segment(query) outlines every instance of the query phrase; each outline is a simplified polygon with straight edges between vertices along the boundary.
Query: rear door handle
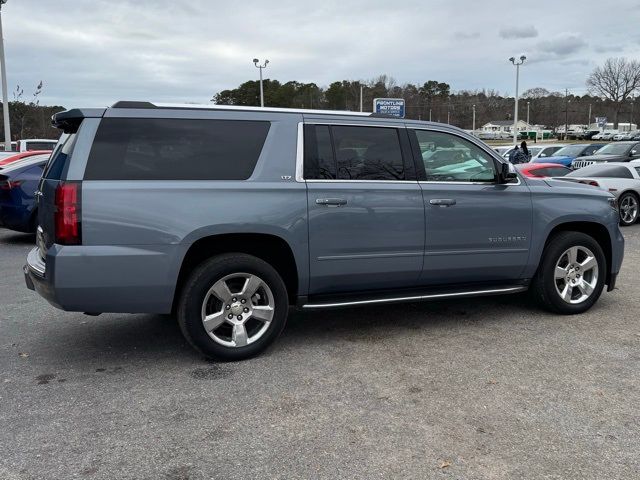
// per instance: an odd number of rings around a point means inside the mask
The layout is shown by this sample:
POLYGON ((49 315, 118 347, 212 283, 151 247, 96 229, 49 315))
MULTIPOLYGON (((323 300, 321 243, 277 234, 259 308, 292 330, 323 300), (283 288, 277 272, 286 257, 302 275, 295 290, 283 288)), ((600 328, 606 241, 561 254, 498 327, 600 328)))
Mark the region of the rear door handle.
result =
POLYGON ((430 199, 429 203, 432 205, 438 206, 442 206, 446 207, 455 205, 457 200, 453 199, 430 199))
POLYGON ((317 199, 316 200, 316 204, 320 205, 324 205, 332 207, 342 206, 347 204, 347 200, 346 199, 338 198, 319 198, 317 199))

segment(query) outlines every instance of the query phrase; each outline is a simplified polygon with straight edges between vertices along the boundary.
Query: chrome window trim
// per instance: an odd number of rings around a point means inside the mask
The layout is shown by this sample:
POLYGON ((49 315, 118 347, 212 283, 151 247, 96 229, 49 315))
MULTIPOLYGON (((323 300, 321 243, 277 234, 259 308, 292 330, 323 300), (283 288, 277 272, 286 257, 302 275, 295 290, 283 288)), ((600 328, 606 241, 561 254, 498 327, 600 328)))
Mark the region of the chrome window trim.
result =
POLYGON ((299 122, 297 129, 297 138, 296 157, 295 180, 297 182, 302 183, 305 181, 303 177, 304 148, 304 122, 299 122))

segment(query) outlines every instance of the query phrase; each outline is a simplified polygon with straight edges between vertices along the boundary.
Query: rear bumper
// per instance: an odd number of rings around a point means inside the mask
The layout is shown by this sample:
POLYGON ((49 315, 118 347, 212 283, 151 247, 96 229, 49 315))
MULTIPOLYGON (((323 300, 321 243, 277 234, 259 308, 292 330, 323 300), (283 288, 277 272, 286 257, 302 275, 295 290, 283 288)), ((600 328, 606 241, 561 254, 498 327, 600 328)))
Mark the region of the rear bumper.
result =
POLYGON ((172 248, 109 246, 65 246, 55 245, 48 249, 45 262, 40 257, 37 247, 29 252, 24 269, 25 282, 28 289, 34 290, 54 306, 66 311, 136 313, 169 313, 172 306, 177 272, 173 264, 172 248))

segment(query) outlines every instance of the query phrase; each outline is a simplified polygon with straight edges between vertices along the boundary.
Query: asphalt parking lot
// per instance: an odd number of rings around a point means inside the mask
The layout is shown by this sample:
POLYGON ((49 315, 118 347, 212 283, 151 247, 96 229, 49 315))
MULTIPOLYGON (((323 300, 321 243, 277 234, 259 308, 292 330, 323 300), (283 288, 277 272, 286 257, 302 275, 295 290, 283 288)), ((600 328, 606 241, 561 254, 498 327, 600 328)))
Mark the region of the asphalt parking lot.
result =
POLYGON ((623 230, 627 239, 625 260, 616 292, 606 293, 591 311, 581 316, 559 317, 540 311, 524 295, 467 300, 293 314, 281 339, 261 357, 238 364, 217 364, 205 361, 188 347, 174 321, 165 316, 108 314, 95 317, 58 311, 24 287, 21 266, 34 238, 0 230, 0 479, 174 479, 330 478, 343 479, 410 478, 508 479, 523 478, 567 479, 640 478, 640 282, 640 224, 623 230))

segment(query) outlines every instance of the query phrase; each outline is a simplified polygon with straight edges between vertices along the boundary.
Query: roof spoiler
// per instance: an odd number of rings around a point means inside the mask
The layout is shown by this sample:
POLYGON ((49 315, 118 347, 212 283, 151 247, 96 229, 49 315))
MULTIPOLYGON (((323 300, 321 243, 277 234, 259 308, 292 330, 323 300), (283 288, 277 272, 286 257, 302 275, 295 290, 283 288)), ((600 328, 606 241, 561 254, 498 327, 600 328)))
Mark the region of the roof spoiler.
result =
POLYGON ((80 124, 84 118, 101 118, 103 115, 106 109, 102 108, 88 108, 86 109, 72 109, 56 113, 52 117, 51 122, 53 127, 60 129, 66 134, 76 133, 80 124))

